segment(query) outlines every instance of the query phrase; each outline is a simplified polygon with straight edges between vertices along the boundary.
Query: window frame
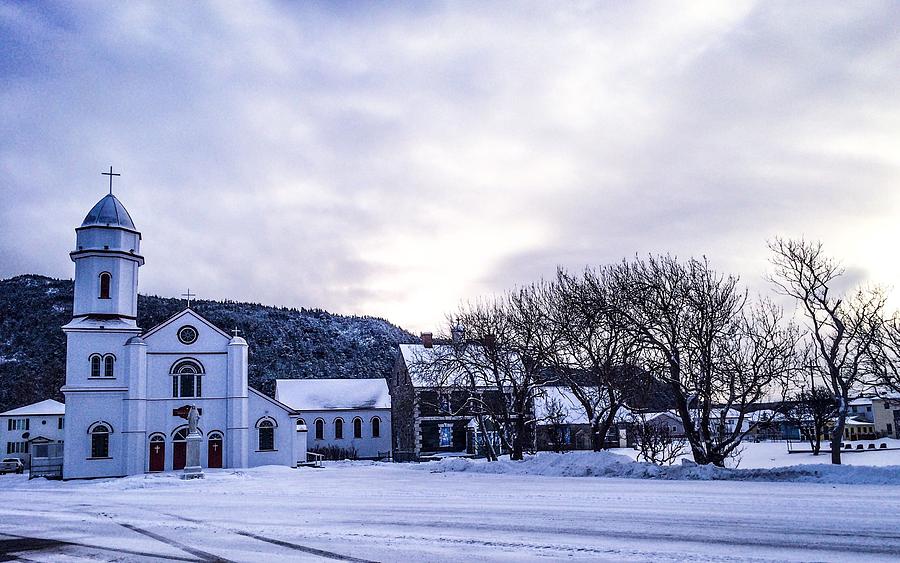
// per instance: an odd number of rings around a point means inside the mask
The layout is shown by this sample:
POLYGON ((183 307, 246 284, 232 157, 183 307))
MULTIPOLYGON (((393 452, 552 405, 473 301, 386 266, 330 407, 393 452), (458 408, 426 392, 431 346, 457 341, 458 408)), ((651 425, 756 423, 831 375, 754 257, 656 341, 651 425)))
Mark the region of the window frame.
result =
POLYGON ((380 417, 376 416, 370 420, 370 426, 371 434, 373 438, 381 438, 381 421, 380 417))
POLYGON ((93 354, 89 357, 90 367, 90 371, 89 378, 94 379, 100 379, 102 376, 103 363, 101 354, 93 354))
POLYGON ((98 299, 108 300, 111 299, 111 285, 112 277, 111 273, 104 271, 99 274, 99 284, 98 299))
POLYGON ((115 378, 115 365, 116 359, 113 354, 108 354, 103 357, 103 373, 102 375, 104 379, 110 379, 115 378))
POLYGON ((353 439, 361 439, 363 436, 362 425, 362 421, 361 417, 356 416, 352 421, 353 431, 353 439))
POLYGON ((172 378, 172 398, 202 398, 202 379, 205 374, 205 370, 200 362, 192 358, 182 358, 173 363, 169 374, 172 378), (190 381, 191 392, 190 396, 185 394, 186 382, 190 381))
POLYGON ((110 459, 109 451, 110 441, 110 436, 113 432, 112 426, 103 421, 98 421, 91 425, 88 432, 91 437, 90 442, 90 453, 89 460, 100 459, 110 459))
POLYGON ((344 422, 342 417, 337 417, 333 420, 334 438, 336 440, 343 440, 343 434, 344 434, 343 430, 344 422))
POLYGON ((325 422, 323 418, 318 418, 314 421, 315 433, 315 440, 325 440, 325 422))
MULTIPOLYGON (((257 452, 272 452, 277 451, 276 442, 275 431, 277 427, 277 422, 273 419, 269 417, 263 417, 257 421, 256 425, 257 433, 257 452), (271 441, 271 447, 264 448, 264 431, 266 436, 266 442, 271 441)), ((269 445, 267 442, 265 445, 269 445)))

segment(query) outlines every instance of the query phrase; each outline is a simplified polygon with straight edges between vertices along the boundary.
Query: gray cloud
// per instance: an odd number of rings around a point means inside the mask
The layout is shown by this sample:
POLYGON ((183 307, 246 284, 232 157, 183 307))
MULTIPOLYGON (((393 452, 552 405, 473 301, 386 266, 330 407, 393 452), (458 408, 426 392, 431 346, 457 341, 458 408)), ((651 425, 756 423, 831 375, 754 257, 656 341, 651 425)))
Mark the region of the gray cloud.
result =
POLYGON ((900 276, 900 265, 886 259, 899 237, 900 121, 900 36, 896 3, 828 4, 757 3, 562 5, 541 2, 510 8, 480 3, 388 5, 154 3, 0 4, 0 35, 5 56, 0 64, 0 277, 29 271, 69 277, 73 229, 105 188, 99 172, 111 163, 124 172, 117 191, 145 236, 142 291, 174 296, 189 286, 201 295, 385 316, 412 329, 429 329, 461 300, 552 274, 557 263, 576 268, 649 251, 704 255, 763 290, 767 237, 799 234, 822 239, 845 263, 886 284, 900 276))

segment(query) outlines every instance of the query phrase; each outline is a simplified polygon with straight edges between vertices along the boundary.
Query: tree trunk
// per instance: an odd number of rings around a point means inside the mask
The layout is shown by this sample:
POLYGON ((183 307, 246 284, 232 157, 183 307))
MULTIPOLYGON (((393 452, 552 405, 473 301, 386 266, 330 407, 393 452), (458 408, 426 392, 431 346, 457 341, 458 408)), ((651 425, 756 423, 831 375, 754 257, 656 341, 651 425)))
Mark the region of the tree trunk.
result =
POLYGON ((835 398, 838 405, 838 415, 837 424, 832 433, 831 442, 831 452, 832 464, 841 464, 841 449, 843 434, 846 423, 848 405, 847 398, 843 396, 839 396, 835 398))
POLYGON ((515 434, 512 445, 511 458, 509 459, 518 461, 523 459, 523 443, 525 439, 525 422, 523 416, 518 416, 515 421, 514 425, 515 429, 515 434))
POLYGON ((838 417, 838 422, 832 433, 831 440, 831 458, 832 464, 841 464, 841 448, 843 433, 845 426, 846 416, 843 412, 838 417))

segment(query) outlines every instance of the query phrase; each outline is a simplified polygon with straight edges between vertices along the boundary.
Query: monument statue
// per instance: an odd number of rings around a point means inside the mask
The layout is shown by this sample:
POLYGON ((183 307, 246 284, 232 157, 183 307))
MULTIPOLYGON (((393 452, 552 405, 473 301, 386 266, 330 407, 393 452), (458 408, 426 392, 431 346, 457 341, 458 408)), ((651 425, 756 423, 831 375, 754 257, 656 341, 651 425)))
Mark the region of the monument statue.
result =
POLYGON ((191 405, 188 415, 188 434, 198 434, 198 424, 200 416, 197 408, 195 405, 191 405))
POLYGON ((189 405, 187 409, 188 431, 186 438, 186 464, 183 471, 182 479, 192 479, 204 477, 200 463, 200 448, 202 437, 198 429, 198 425, 200 416, 200 410, 194 405, 189 405))

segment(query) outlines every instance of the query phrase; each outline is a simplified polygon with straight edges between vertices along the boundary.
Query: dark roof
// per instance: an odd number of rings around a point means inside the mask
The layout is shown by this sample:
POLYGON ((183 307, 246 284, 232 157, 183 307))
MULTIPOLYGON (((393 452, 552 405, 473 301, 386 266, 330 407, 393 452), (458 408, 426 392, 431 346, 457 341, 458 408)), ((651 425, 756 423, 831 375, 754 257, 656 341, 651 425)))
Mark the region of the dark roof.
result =
POLYGON ((99 225, 100 226, 108 226, 121 227, 135 231, 135 226, 129 214, 120 201, 113 194, 108 194, 101 199, 90 211, 85 218, 81 226, 83 227, 99 225))

